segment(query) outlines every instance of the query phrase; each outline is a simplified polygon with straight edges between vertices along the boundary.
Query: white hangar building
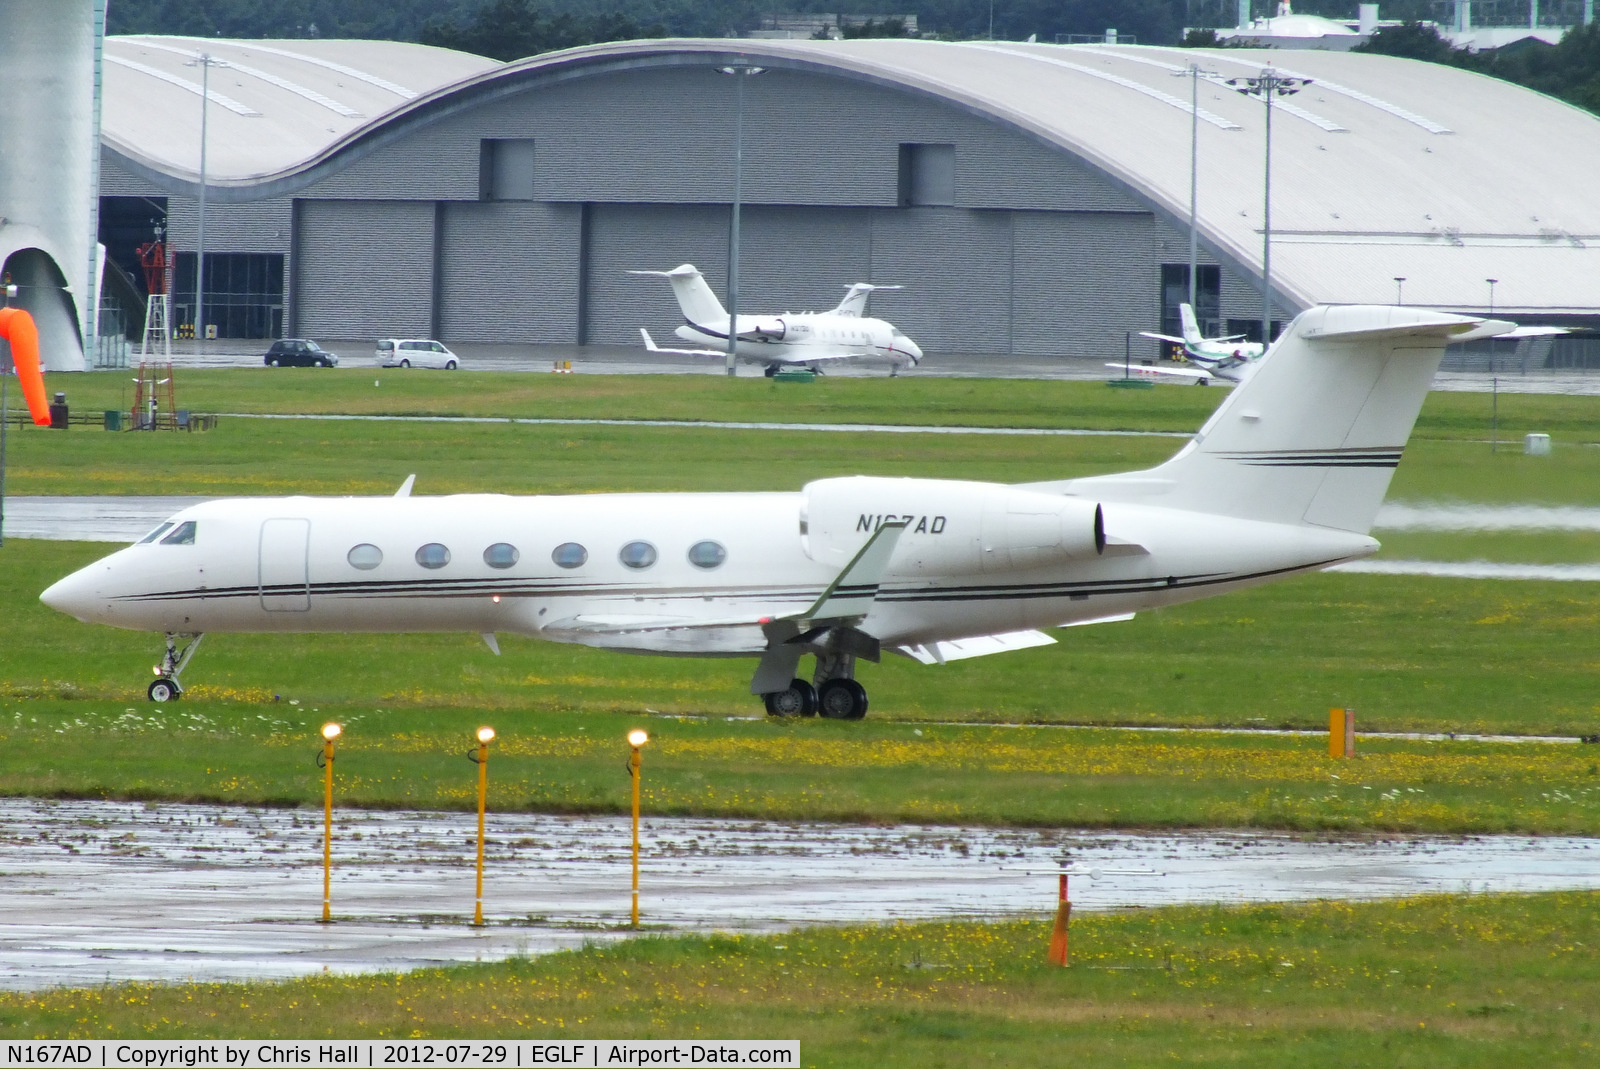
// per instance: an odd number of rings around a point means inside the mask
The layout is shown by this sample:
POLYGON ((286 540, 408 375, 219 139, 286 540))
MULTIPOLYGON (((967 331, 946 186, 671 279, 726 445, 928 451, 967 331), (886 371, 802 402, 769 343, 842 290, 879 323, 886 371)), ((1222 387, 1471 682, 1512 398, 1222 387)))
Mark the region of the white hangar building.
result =
POLYGON ((764 70, 744 80, 743 307, 828 307, 851 281, 904 284, 874 305, 931 351, 1121 356, 1126 332, 1173 326, 1187 283, 1192 60, 1215 74, 1199 83, 1199 222, 1201 316, 1230 333, 1254 330, 1261 319, 1263 104, 1221 83, 1274 65, 1313 84, 1276 107, 1273 124, 1273 285, 1279 321, 1315 302, 1393 302, 1516 315, 1533 322, 1600 324, 1600 118, 1518 86, 1445 66, 1356 53, 913 41, 659 40, 592 46, 507 64, 416 45, 350 41, 230 41, 128 36, 106 40, 100 231, 114 261, 136 274, 128 255, 161 219, 179 253, 176 320, 192 314, 198 193, 201 47, 229 64, 213 70, 209 103, 206 309, 223 336, 435 336, 447 341, 636 344, 638 326, 671 327, 680 315, 664 285, 625 272, 694 262, 722 289, 733 182, 734 80, 719 69, 740 57, 764 70))

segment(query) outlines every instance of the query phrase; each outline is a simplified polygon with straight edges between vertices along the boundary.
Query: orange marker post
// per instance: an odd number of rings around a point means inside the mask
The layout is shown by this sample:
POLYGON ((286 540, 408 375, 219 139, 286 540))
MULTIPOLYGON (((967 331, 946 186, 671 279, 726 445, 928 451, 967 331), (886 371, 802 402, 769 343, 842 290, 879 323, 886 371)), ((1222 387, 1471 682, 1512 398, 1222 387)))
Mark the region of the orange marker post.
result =
POLYGON ((639 926, 639 857, 640 853, 639 832, 640 802, 641 750, 648 741, 648 734, 643 729, 635 729, 628 734, 627 739, 631 748, 631 753, 628 765, 631 779, 632 807, 632 889, 631 924, 636 930, 639 926))
POLYGON ((1051 964, 1063 967, 1070 967, 1069 933, 1071 905, 1068 895, 1068 875, 1062 872, 1059 876, 1059 897, 1058 908, 1050 940, 1048 959, 1051 964))
POLYGON ((480 927, 484 925, 482 909, 485 838, 485 815, 486 805, 488 744, 496 737, 493 727, 484 726, 477 730, 478 747, 473 758, 478 766, 478 814, 476 870, 476 898, 473 925, 480 927))
POLYGON ((343 729, 337 723, 329 722, 320 729, 324 739, 321 761, 325 771, 325 824, 324 847, 324 891, 321 923, 331 923, 331 851, 334 742, 343 729))

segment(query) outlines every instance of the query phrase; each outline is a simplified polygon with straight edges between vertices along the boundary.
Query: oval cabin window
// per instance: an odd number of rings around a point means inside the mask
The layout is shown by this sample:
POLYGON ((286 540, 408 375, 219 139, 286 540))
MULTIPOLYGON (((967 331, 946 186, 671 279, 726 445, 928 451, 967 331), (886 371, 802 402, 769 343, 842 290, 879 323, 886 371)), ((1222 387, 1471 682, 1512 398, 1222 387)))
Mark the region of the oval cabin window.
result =
POLYGON ((714 569, 725 562, 727 555, 725 548, 718 542, 710 540, 696 542, 688 551, 688 559, 695 566, 704 569, 714 569))
POLYGON ((560 567, 568 569, 578 568, 586 563, 588 555, 585 547, 577 543, 568 542, 556 547, 552 554, 552 561, 560 567))
POLYGON ((512 567, 519 561, 520 554, 516 547, 507 543, 497 543, 490 546, 484 551, 483 558, 486 564, 492 568, 503 569, 512 567))
POLYGON ((656 562, 658 554, 656 549, 652 544, 642 541, 634 541, 625 545, 619 553, 619 560, 626 566, 633 569, 644 569, 650 567, 656 562))
POLYGON ((384 558, 382 552, 376 545, 363 543, 353 547, 346 556, 351 566, 361 570, 370 570, 379 566, 384 558))
POLYGON ((416 551, 415 558, 418 564, 425 568, 436 569, 442 568, 450 562, 451 556, 447 547, 438 543, 430 543, 421 547, 416 551))

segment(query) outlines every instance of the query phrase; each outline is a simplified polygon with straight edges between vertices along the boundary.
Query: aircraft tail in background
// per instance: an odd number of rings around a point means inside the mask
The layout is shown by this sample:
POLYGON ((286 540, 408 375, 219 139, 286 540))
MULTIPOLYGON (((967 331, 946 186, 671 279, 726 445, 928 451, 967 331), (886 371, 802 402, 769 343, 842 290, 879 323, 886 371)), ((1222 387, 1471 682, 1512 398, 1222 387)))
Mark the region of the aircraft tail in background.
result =
POLYGON ((685 319, 692 325, 727 332, 729 314, 706 282, 700 271, 693 264, 684 264, 670 271, 633 270, 629 274, 666 277, 670 282, 685 319))

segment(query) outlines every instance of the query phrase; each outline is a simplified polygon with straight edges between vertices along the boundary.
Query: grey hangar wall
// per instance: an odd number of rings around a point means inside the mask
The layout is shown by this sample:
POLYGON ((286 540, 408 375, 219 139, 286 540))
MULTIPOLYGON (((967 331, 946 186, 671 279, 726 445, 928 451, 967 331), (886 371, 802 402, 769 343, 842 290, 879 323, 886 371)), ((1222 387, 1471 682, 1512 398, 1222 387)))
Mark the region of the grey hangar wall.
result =
MULTIPOLYGON (((721 295, 725 285, 733 142, 732 81, 699 56, 696 62, 612 64, 558 79, 492 80, 464 86, 295 178, 213 192, 207 215, 207 253, 275 253, 284 256, 284 333, 342 339, 418 334, 457 342, 638 344, 638 327, 665 334, 682 319, 665 283, 625 272, 694 262, 721 295), (485 143, 531 141, 532 186, 496 200, 485 143)), ((905 286, 874 298, 873 310, 934 351, 1121 357, 1125 333, 1159 325, 1161 264, 1185 262, 1188 236, 1076 158, 934 96, 810 68, 778 66, 746 81, 741 308, 750 311, 814 310, 832 306, 854 280, 905 286), (954 190, 948 204, 902 206, 902 145, 954 145, 954 190)), ((102 170, 102 195, 168 196, 170 239, 179 252, 195 249, 194 191, 147 176, 107 149, 102 170)), ((1253 316, 1259 308, 1258 289, 1223 266, 1222 316, 1253 316)), ((1135 356, 1153 356, 1154 344, 1134 337, 1135 356)))

